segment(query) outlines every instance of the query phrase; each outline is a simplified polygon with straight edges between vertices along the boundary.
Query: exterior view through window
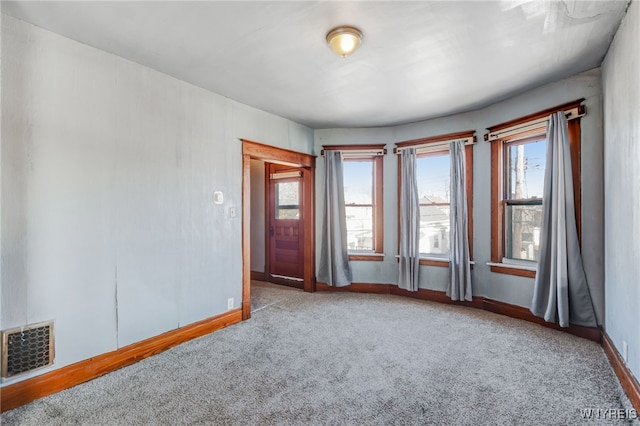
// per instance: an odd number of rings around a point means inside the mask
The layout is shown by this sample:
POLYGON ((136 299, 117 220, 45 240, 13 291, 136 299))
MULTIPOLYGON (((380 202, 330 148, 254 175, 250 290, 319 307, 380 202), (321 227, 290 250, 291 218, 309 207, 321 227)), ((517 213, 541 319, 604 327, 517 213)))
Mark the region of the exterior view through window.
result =
POLYGON ((450 156, 448 151, 420 155, 416 162, 418 194, 420 209, 420 225, 419 248, 421 254, 446 257, 449 251, 450 207, 450 156))
POLYGON ((276 198, 276 219, 299 219, 300 208, 299 203, 299 182, 297 181, 283 182, 279 182, 275 184, 276 198))
POLYGON ((484 137, 491 145, 491 257, 490 268, 492 272, 515 275, 532 278, 536 276, 536 264, 540 257, 540 248, 543 220, 543 194, 547 155, 547 125, 550 115, 562 111, 567 119, 567 131, 569 150, 569 156, 565 160, 570 161, 574 192, 573 199, 575 210, 576 229, 580 239, 581 231, 581 158, 580 154, 581 144, 580 118, 586 114, 581 104, 584 100, 580 99, 575 101, 554 107, 487 128, 488 132, 484 137))
POLYGON ((538 257, 540 238, 540 231, 542 224, 542 202, 546 154, 546 141, 544 135, 536 138, 510 142, 504 144, 505 180, 503 187, 505 192, 503 200, 505 231, 505 258, 510 259, 532 261, 537 261, 538 257))
POLYGON ((374 159, 345 159, 343 163, 343 176, 348 247, 349 251, 374 251, 374 211, 373 207, 374 199, 374 159))

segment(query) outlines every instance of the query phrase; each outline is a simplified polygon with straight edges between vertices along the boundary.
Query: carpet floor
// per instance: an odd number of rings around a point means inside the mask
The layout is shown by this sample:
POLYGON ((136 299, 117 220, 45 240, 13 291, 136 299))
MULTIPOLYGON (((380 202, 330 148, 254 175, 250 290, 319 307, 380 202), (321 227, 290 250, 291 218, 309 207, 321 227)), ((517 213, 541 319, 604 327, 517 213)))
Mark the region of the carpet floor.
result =
POLYGON ((471 425, 619 424, 628 422, 609 418, 583 420, 581 409, 621 409, 630 408, 601 347, 596 343, 547 328, 487 312, 387 295, 344 293, 309 293, 264 283, 252 283, 252 319, 189 342, 89 382, 1 414, 1 425, 81 425, 194 424, 247 425, 262 424, 471 425))

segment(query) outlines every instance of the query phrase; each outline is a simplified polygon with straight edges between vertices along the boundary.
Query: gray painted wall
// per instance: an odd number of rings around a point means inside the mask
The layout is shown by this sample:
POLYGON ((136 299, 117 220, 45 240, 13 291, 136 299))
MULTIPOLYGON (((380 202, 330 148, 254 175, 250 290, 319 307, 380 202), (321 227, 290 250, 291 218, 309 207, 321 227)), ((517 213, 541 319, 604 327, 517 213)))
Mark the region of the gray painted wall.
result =
POLYGON ((265 272, 265 217, 266 213, 265 208, 265 165, 264 161, 251 159, 251 195, 250 246, 250 264, 251 271, 265 272))
POLYGON ((4 381, 4 385, 82 360, 227 311, 227 299, 233 297, 237 308, 241 299, 241 199, 242 161, 240 137, 307 153, 313 153, 313 133, 309 128, 230 100, 145 67, 6 16, 2 15, 2 54, 1 263, 2 329, 48 320, 55 320, 56 362, 50 369, 4 381), (224 192, 224 205, 213 204, 213 191, 224 192), (230 207, 236 207, 236 216, 231 218, 230 207))
MULTIPOLYGON (((473 246, 475 265, 473 272, 474 294, 509 303, 529 307, 532 298, 534 279, 492 273, 486 264, 490 259, 490 145, 482 140, 487 127, 584 97, 588 114, 582 120, 582 183, 583 257, 591 291, 598 303, 596 309, 600 322, 603 318, 603 169, 602 161, 603 147, 601 80, 600 69, 594 69, 569 78, 540 87, 480 110, 390 128, 336 129, 315 130, 315 152, 319 153, 322 145, 345 144, 386 143, 388 151, 384 161, 384 262, 351 262, 354 282, 377 283, 397 283, 397 263, 395 257, 397 253, 397 158, 392 152, 395 142, 467 130, 475 130, 479 141, 474 147, 474 202, 473 211, 474 225, 473 246)), ((420 272, 420 288, 444 291, 448 278, 448 269, 422 265, 420 272)), ((317 167, 317 232, 322 230, 323 160, 320 156, 317 167)), ((317 244, 319 256, 321 242, 318 238, 317 244)))
POLYGON ((632 2, 611 46, 603 64, 604 119, 605 137, 604 141, 605 235, 606 331, 621 354, 624 340, 628 343, 628 365, 636 378, 640 378, 640 168, 640 3, 632 2))

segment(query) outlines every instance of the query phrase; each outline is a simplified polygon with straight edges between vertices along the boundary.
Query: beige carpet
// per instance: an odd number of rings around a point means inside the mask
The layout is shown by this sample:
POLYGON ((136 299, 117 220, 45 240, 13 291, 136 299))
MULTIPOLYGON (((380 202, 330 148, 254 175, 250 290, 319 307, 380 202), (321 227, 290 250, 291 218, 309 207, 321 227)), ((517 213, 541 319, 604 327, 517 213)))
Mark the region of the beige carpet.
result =
POLYGON ((620 388, 599 344, 533 324, 482 311, 415 300, 395 296, 343 293, 307 293, 274 285, 255 283, 252 287, 254 310, 252 319, 185 344, 95 380, 2 414, 2 425, 88 425, 187 424, 244 425, 264 424, 471 425, 622 424, 616 419, 582 419, 581 409, 624 409, 620 388))

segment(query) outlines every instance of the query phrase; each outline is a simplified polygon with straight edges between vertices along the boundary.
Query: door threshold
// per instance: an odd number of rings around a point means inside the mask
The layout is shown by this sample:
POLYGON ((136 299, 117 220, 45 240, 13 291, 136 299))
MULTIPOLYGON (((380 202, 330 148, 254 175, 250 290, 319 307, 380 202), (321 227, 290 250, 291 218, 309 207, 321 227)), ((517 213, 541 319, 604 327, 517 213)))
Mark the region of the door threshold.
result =
POLYGON ((274 274, 269 274, 269 282, 276 284, 283 285, 290 287, 301 289, 304 289, 304 280, 299 278, 280 275, 274 274))
POLYGON ((286 276, 275 274, 270 274, 271 277, 283 279, 287 280, 300 282, 304 282, 304 279, 300 278, 286 276))

